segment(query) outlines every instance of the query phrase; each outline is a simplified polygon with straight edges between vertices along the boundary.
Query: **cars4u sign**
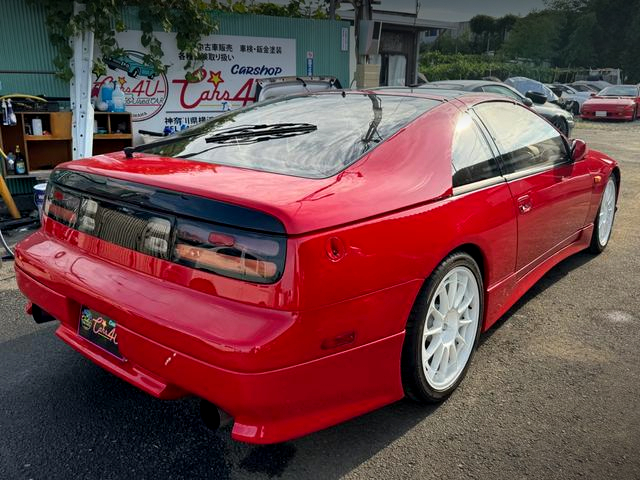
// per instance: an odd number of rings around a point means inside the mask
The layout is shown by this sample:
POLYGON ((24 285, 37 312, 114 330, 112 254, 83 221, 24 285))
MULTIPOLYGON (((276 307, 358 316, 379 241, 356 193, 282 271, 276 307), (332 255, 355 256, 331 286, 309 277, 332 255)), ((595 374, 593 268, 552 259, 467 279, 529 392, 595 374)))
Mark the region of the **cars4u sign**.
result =
POLYGON ((186 60, 176 49, 175 34, 162 32, 156 33, 165 53, 164 62, 168 67, 166 74, 157 71, 151 66, 145 64, 143 50, 140 46, 141 32, 128 31, 118 34, 119 45, 125 50, 124 55, 102 58, 107 66, 107 74, 97 79, 94 86, 99 89, 106 82, 118 82, 125 95, 126 110, 132 113, 135 134, 141 130, 161 132, 168 126, 178 130, 201 122, 227 111, 242 107, 253 101, 255 94, 255 80, 259 78, 292 75, 296 75, 296 44, 294 39, 214 35, 203 38, 199 48, 206 57, 201 68, 195 72, 195 81, 189 82, 185 79, 184 65, 186 60))

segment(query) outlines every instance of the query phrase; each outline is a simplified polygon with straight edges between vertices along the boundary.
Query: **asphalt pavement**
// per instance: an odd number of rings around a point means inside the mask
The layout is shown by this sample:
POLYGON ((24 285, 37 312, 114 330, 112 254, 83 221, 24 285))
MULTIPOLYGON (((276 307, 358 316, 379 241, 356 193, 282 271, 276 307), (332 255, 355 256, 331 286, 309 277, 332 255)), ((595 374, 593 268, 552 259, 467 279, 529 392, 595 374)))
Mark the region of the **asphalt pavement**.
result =
POLYGON ((566 260, 549 272, 484 336, 468 376, 451 398, 439 407, 424 407, 405 400, 329 429, 280 445, 254 446, 231 441, 229 428, 213 433, 200 424, 197 399, 158 401, 97 367, 54 337, 55 324, 36 325, 24 311, 24 301, 16 286, 11 261, 0 268, 0 479, 269 479, 405 478, 438 479, 640 479, 640 192, 640 121, 631 124, 579 123, 573 135, 619 160, 622 167, 622 188, 612 241, 604 253, 596 257, 582 252, 566 260))

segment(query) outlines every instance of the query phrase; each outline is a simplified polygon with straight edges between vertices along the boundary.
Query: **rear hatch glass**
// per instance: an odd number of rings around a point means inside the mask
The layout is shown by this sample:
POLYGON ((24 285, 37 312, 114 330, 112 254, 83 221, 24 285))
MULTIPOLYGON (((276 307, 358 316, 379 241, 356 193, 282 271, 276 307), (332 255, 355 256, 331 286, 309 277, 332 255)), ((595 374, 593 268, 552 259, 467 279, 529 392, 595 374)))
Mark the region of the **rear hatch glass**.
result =
POLYGON ((332 176, 343 170, 417 117, 441 103, 437 100, 415 97, 356 92, 350 93, 320 94, 280 98, 226 114, 183 132, 174 138, 145 146, 144 151, 154 154, 275 173, 310 178, 324 178, 332 176))

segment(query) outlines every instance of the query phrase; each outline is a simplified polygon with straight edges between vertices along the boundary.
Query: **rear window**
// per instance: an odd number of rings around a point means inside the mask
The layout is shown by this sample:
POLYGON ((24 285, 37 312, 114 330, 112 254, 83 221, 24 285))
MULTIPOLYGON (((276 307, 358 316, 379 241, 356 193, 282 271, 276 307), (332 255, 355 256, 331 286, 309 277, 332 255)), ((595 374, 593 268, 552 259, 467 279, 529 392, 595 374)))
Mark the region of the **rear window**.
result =
POLYGON ((633 86, 613 86, 611 87, 607 87, 601 90, 598 95, 601 96, 623 96, 634 97, 638 95, 638 88, 633 86))
POLYGON ((154 147, 152 143, 144 151, 160 155, 276 173, 309 178, 327 178, 343 170, 404 126, 441 102, 425 98, 367 93, 335 93, 280 98, 226 114, 178 134, 173 141, 165 141, 154 147))

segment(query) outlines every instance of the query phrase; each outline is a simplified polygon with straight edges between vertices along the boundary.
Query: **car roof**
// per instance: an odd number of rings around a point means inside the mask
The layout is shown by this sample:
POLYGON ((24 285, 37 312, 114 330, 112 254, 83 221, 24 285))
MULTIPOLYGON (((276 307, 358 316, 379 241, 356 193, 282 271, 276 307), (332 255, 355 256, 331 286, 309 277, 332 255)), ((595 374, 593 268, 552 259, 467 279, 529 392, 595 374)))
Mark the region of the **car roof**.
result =
POLYGON ((499 84, 498 82, 483 80, 443 80, 439 81, 432 82, 428 84, 421 85, 421 87, 427 87, 427 89, 429 85, 437 86, 442 85, 452 85, 460 87, 465 87, 467 88, 479 86, 493 84, 499 84))
POLYGON ((399 87, 397 86, 391 87, 378 87, 372 90, 380 93, 387 94, 400 94, 418 96, 444 100, 448 100, 472 93, 460 90, 437 87, 430 88, 423 85, 418 86, 399 87))

